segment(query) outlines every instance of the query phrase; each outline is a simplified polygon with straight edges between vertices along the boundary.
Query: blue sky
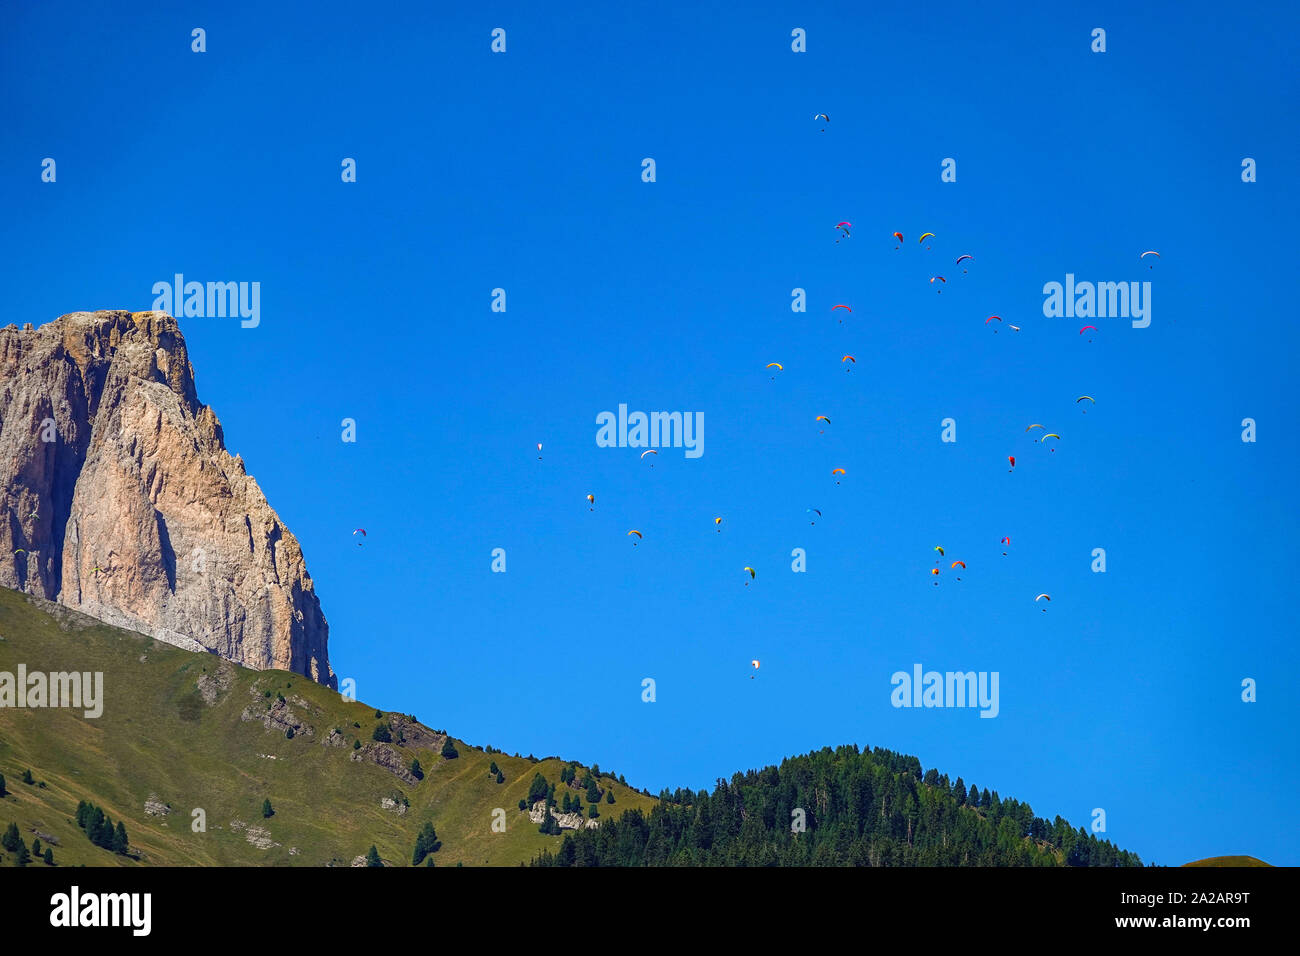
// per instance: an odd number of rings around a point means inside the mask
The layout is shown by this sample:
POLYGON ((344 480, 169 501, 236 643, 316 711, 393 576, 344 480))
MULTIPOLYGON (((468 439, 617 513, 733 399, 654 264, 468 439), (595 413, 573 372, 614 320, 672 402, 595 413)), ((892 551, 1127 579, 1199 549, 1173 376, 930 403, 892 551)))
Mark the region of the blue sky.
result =
POLYGON ((694 787, 824 745, 884 746, 1082 825, 1104 807, 1109 838, 1159 864, 1239 852, 1299 865, 1297 744, 1295 351, 1296 74, 1284 66, 1297 12, 1243 2, 1227 17, 1207 4, 1073 6, 1068 12, 969 4, 937 10, 759 4, 747 12, 519 5, 195 4, 185 13, 55 2, 9 6, 0 36, 0 84, 6 104, 0 178, 6 321, 41 323, 76 309, 150 309, 157 280, 260 281, 262 322, 183 317, 200 395, 302 546, 331 630, 331 662, 368 703, 409 712, 476 744, 597 762, 641 787, 694 787), (1081 280, 1152 282, 1151 326, 1100 318, 1090 342, 1075 319, 1044 318, 1042 286, 1072 272, 1081 280), (703 457, 597 447, 595 416, 618 407, 704 413, 703 457), (913 667, 1000 673, 1000 711, 892 708, 890 674, 913 667), (969 568, 931 583, 934 544, 969 568), (1023 432, 1034 421, 1063 435, 1054 454, 1023 432), (492 28, 507 30, 507 53, 489 52, 492 28), (357 159, 358 182, 340 182, 342 158, 357 159), (1258 183, 1241 182, 1242 158, 1258 161, 1258 183), (207 53, 190 52, 192 28, 207 30, 207 53), (42 158, 57 160, 57 183, 40 182, 42 158), (944 157, 957 159, 957 183, 939 181, 944 157), (507 573, 489 571, 494 547, 507 549, 507 573), (1245 677, 1258 680, 1258 703, 1240 702, 1245 677), (1090 52, 1092 28, 1107 29, 1107 52, 1090 52), (807 313, 791 312, 791 289, 807 289, 807 313), (339 440, 344 417, 357 419, 358 442, 339 440), (790 51, 792 28, 807 30, 807 53, 790 51), (1240 441, 1244 417, 1259 423, 1256 443, 1240 441), (641 182, 642 158, 656 159, 657 182, 641 182), (641 702, 642 678, 657 681, 657 702, 641 702), (495 287, 507 290, 507 312, 489 310, 495 287), (957 442, 939 441, 946 417, 957 420, 957 442), (807 572, 790 570, 795 547, 807 550, 807 572), (1095 547, 1106 549, 1106 573, 1090 571, 1095 547), (835 243, 837 221, 854 222, 852 238, 835 243), (990 312, 1023 330, 986 328, 990 312))

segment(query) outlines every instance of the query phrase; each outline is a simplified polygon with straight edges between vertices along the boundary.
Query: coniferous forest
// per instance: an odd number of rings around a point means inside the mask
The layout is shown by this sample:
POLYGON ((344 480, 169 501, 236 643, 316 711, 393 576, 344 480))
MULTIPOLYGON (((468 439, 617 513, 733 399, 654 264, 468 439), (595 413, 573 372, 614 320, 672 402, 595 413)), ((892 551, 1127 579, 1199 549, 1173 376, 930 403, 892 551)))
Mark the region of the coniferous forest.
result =
POLYGON ((1056 816, 1051 822, 1034 815, 1030 805, 931 770, 923 772, 919 759, 878 748, 866 752, 851 744, 784 760, 781 765, 734 775, 730 782, 719 780, 713 791, 665 793, 648 815, 637 809, 603 822, 598 829, 574 831, 554 854, 544 850, 531 864, 539 866, 1142 866, 1140 858, 1056 816))

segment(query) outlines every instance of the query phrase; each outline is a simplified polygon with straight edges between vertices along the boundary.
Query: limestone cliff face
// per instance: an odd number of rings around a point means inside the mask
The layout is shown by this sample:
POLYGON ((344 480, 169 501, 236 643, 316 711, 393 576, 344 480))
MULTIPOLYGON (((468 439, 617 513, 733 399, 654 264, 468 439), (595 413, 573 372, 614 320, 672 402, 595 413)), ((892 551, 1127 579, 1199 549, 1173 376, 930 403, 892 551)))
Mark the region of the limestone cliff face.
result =
POLYGON ((337 683, 327 653, 328 629, 297 541, 280 520, 239 458, 228 455, 216 414, 198 401, 185 343, 174 318, 162 312, 74 312, 36 329, 8 325, 0 335, 0 584, 67 605, 111 624, 137 630, 173 644, 207 650, 248 667, 289 669, 332 687, 337 683))

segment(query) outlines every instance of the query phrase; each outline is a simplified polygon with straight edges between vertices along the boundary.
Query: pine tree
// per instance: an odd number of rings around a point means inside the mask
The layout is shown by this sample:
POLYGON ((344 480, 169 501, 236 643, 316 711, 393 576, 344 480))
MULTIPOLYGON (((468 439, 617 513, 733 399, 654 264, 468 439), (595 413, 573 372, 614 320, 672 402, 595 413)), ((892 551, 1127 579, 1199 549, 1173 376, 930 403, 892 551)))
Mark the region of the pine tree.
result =
POLYGON ((35 781, 31 773, 30 769, 25 769, 21 779, 24 784, 34 785, 35 781))
POLYGON ((41 843, 40 843, 39 837, 34 839, 32 849, 33 855, 38 857, 42 854, 41 843))
POLYGON ((366 867, 383 867, 382 861, 378 853, 376 846, 372 845, 369 849, 366 855, 366 867))
POLYGON ((413 866, 419 866, 426 856, 437 852, 440 848, 441 844, 437 837, 436 832, 431 822, 426 821, 417 836, 413 856, 413 866))
POLYGON ((112 839, 111 848, 116 854, 125 855, 129 848, 129 842, 126 829, 123 822, 119 820, 117 824, 112 839))
POLYGON ((15 852, 21 840, 20 834, 16 823, 11 822, 0 840, 0 845, 6 850, 10 852, 15 852))
POLYGON ((0 799, 7 795, 6 782, 3 774, 0 774, 0 799))
POLYGON ((496 775, 496 784, 502 784, 506 781, 504 775, 499 769, 496 775))
POLYGON ((535 776, 530 784, 527 800, 527 805, 532 806, 539 800, 545 799, 549 790, 549 786, 546 780, 540 772, 535 772, 535 776))
POLYGON ((43 860, 45 864, 52 866, 54 865, 54 859, 52 851, 48 846, 44 852, 43 860))
POLYGON ((24 866, 30 863, 32 858, 30 853, 24 841, 20 839, 18 844, 16 864, 20 866, 24 866))
POLYGON ((387 723, 380 723, 372 732, 372 739, 377 742, 388 743, 392 741, 391 731, 387 723))
POLYGON ((494 760, 493 760, 490 765, 488 773, 494 775, 499 774, 500 771, 498 766, 494 760))
POLYGON ((272 817, 275 813, 273 807, 269 798, 265 798, 262 807, 262 815, 264 819, 272 817))
POLYGON ((606 791, 605 798, 605 802, 611 805, 615 803, 615 799, 612 787, 606 791))
POLYGON ((417 758, 413 758, 409 769, 412 775, 418 780, 423 780, 425 775, 417 758))
POLYGON ((458 758, 458 752, 453 743, 450 737, 446 737, 441 750, 441 757, 449 760, 458 758))
POLYGON ((588 777, 586 787, 586 798, 588 803, 593 804, 599 803, 601 796, 600 789, 594 777, 588 777))
POLYGON ((955 798, 958 805, 960 806, 965 804, 967 797, 967 793, 963 779, 959 776, 954 784, 952 793, 955 798))
POLYGON ((966 801, 969 806, 976 807, 980 805, 980 793, 976 786, 972 784, 969 790, 966 801))

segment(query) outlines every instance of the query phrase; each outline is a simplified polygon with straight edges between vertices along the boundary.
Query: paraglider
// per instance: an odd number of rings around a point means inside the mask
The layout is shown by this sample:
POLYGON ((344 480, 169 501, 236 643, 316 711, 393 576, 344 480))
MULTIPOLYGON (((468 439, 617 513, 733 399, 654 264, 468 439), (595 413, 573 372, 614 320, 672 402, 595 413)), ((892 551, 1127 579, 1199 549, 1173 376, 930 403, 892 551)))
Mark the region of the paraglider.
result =
MULTIPOLYGON (((362 535, 363 540, 367 535, 367 534, 364 528, 356 528, 352 534, 353 538, 358 534, 362 535)), ((361 546, 362 545, 362 541, 358 540, 356 545, 361 546)))
MULTIPOLYGON (((1008 547, 1010 546, 1010 540, 1009 536, 1004 536, 1001 540, 1001 544, 1008 547)), ((1003 550, 1003 556, 1006 556, 1008 552, 1003 550)))
MULTIPOLYGON (((783 371, 783 365, 776 362, 771 362, 765 367, 768 369, 775 368, 778 370, 783 371)), ((775 377, 774 375, 770 377, 770 380, 774 381, 775 377)))
MULTIPOLYGON (((760 668, 761 665, 759 660, 755 659, 751 660, 751 664, 752 668, 756 671, 760 668)), ((751 674, 751 680, 755 678, 756 675, 751 674)))
MULTIPOLYGON (((638 539, 642 539, 643 537, 642 533, 638 530, 632 529, 627 532, 627 536, 635 535, 638 539)), ((639 543, 634 541, 633 544, 635 546, 639 543)))
POLYGON ((945 553, 943 548, 940 546, 935 546, 933 550, 937 551, 942 557, 945 553))
MULTIPOLYGON (((823 421, 827 424, 831 424, 831 420, 826 415, 820 415, 816 417, 815 421, 823 421)), ((824 434, 825 429, 819 430, 819 434, 824 434)))
POLYGON ((542 443, 538 442, 537 445, 537 449, 539 453, 538 460, 542 460, 541 452, 542 450, 542 443))
MULTIPOLYGON (((1040 424, 1035 423, 1028 426, 1025 430, 1027 432, 1034 428, 1044 428, 1044 426, 1040 424)), ((1038 439, 1035 439, 1036 442, 1038 439)))
POLYGON ((594 499, 594 495, 588 494, 586 498, 591 506, 592 505, 593 507, 589 507, 589 511, 594 511, 594 499))
POLYGON ((1015 465, 1015 456, 1008 456, 1008 460, 1010 464, 1009 474, 1014 469, 1015 465))
MULTIPOLYGON (((1051 599, 1049 595, 1045 593, 1041 593, 1035 597, 1034 601, 1037 602, 1044 599, 1050 603, 1051 599)), ((1045 605, 1042 609, 1045 613, 1047 609, 1045 605)))
POLYGON ((717 516, 714 520, 718 533, 722 532, 720 526, 722 522, 722 516, 717 516))
MULTIPOLYGON (((856 360, 854 356, 845 354, 842 358, 842 364, 848 362, 856 364, 856 360)), ((847 371, 851 371, 851 366, 845 370, 847 371)))
POLYGON ((901 248, 901 244, 904 240, 904 235, 900 232, 894 232, 893 235, 897 240, 900 245, 896 245, 896 249, 901 248))
MULTIPOLYGON (((742 569, 749 573, 750 578, 752 581, 755 577, 755 570, 751 567, 747 566, 742 569)), ((745 585, 748 586, 750 582, 745 582, 745 585)))
MULTIPOLYGON (((1095 400, 1090 396, 1084 395, 1076 399, 1076 405, 1086 400, 1095 405, 1095 400)), ((1083 413, 1086 414, 1087 410, 1083 408, 1083 413)))
MULTIPOLYGON (((991 315, 986 319, 985 324, 986 326, 992 321, 996 319, 997 321, 1002 322, 1003 321, 1001 317, 997 315, 991 315)), ((995 334, 999 331, 995 328, 994 330, 995 334)))
MULTIPOLYGON (((931 569, 931 574, 936 577, 941 573, 938 567, 931 569)), ((935 579, 934 585, 937 586, 939 582, 935 579)))
MULTIPOLYGON (((819 113, 814 115, 814 120, 821 119, 827 124, 828 124, 830 120, 828 115, 824 113, 819 113)), ((821 131, 825 131, 824 125, 821 131)))
MULTIPOLYGON (((1059 434, 1054 433, 1050 433, 1043 436, 1042 441, 1045 443, 1048 438, 1055 438, 1060 440, 1059 434)), ((1053 446, 1050 450, 1054 453, 1055 449, 1053 446)))
MULTIPOLYGON (((965 571, 966 567, 964 562, 959 560, 953 562, 950 569, 954 569, 958 566, 961 566, 965 571)), ((956 579, 957 581, 961 581, 959 575, 956 579)))
MULTIPOLYGON (((946 278, 941 276, 932 276, 929 281, 932 286, 936 280, 946 285, 946 278)), ((943 289, 938 289, 937 291, 940 295, 943 289)))
MULTIPOLYGON (((846 470, 842 468, 837 468, 832 471, 832 476, 839 475, 846 475, 846 470)), ((840 481, 837 479, 835 484, 839 485, 840 481)))
MULTIPOLYGON (((958 257, 955 263, 957 266, 965 259, 971 259, 973 262, 974 256, 967 254, 958 257)), ((969 271, 967 269, 963 269, 963 273, 967 273, 969 271)))
MULTIPOLYGON (((836 224, 836 228, 840 230, 842 234, 841 238, 847 238, 851 237, 850 229, 852 228, 852 222, 843 221, 836 224)), ((836 242, 837 244, 841 241, 837 238, 836 242)))
MULTIPOLYGON (((1089 325, 1080 329, 1079 332, 1081 335, 1086 331, 1090 329, 1094 331, 1098 331, 1097 327, 1089 325)), ((1093 339, 1089 338, 1089 343, 1093 339)))
POLYGON ((1019 331, 1022 329, 1018 326, 1014 325, 1009 325, 1010 328, 1015 331, 1019 331))
MULTIPOLYGON (((1154 250, 1149 250, 1142 253, 1139 258, 1142 260, 1149 256, 1153 255, 1159 258, 1160 254, 1154 250)), ((1148 269, 1153 268, 1153 264, 1150 264, 1148 269)))
MULTIPOLYGON (((832 312, 838 309, 843 309, 852 314, 852 309, 848 305, 842 304, 837 304, 832 307, 832 312)), ((842 316, 839 321, 842 325, 842 316)))
MULTIPOLYGON (((918 242, 923 243, 926 238, 934 238, 934 233, 926 232, 920 236, 918 242)), ((931 247, 927 246, 927 250, 931 247)))
MULTIPOLYGON (((648 454, 649 455, 654 454, 657 458, 658 451, 654 449, 649 449, 640 454, 640 459, 644 460, 648 454)), ((649 467, 654 467, 653 461, 649 467)))
MULTIPOLYGON (((823 516, 819 509, 811 508, 806 509, 806 513, 815 513, 819 517, 823 516)), ((815 521, 810 521, 810 525, 815 525, 815 521)))

